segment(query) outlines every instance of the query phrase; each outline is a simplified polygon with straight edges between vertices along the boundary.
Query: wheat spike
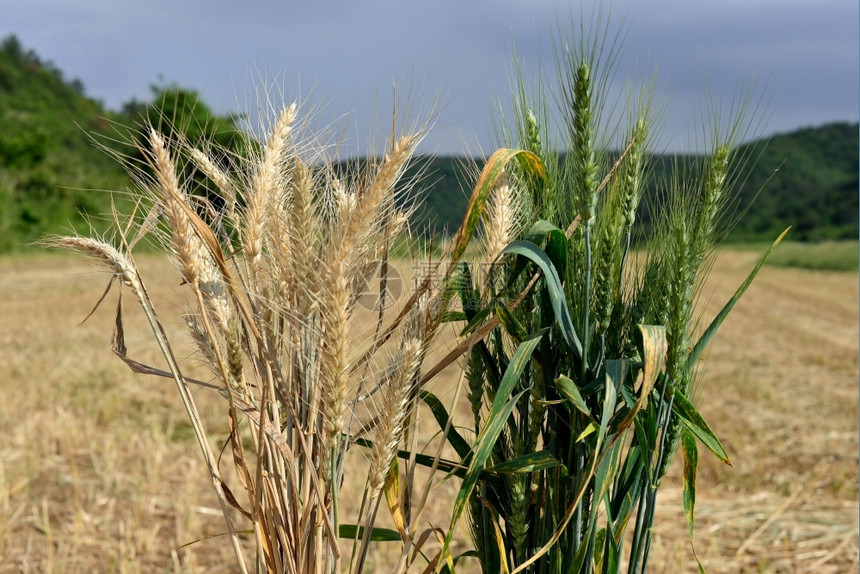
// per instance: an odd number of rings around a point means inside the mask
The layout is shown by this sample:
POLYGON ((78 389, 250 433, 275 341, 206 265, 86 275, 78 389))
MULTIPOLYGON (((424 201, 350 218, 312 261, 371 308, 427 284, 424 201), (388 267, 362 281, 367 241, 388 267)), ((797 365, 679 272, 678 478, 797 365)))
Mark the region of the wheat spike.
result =
POLYGON ((212 160, 210 156, 198 149, 192 148, 190 151, 190 156, 199 169, 216 185, 224 202, 225 215, 228 220, 233 220, 235 211, 236 199, 236 188, 229 176, 212 160))
POLYGON ((243 233, 244 254, 252 269, 257 268, 262 251, 267 219, 271 209, 277 186, 281 185, 283 155, 286 148, 287 140, 297 116, 297 105, 293 104, 283 110, 278 120, 274 125, 252 177, 250 193, 248 194, 243 233))
POLYGON ((489 264, 496 261, 504 248, 517 237, 519 231, 519 217, 522 205, 522 201, 508 183, 503 183, 492 190, 488 203, 484 226, 483 241, 485 261, 489 264))
POLYGON ((177 170, 164 139, 156 130, 150 129, 150 144, 153 161, 160 189, 163 208, 171 235, 171 244, 183 278, 186 282, 200 289, 203 299, 222 333, 229 333, 229 322, 232 314, 228 291, 221 272, 215 261, 195 232, 183 203, 187 201, 187 195, 182 188, 176 174, 177 170))
POLYGON ((381 490, 404 429, 403 425, 409 406, 409 400, 415 375, 418 368, 422 349, 422 342, 417 338, 404 341, 401 348, 392 360, 389 369, 391 373, 383 387, 384 396, 378 414, 380 423, 375 427, 375 437, 369 473, 369 483, 371 494, 375 495, 381 490))
POLYGON ((323 325, 324 329, 322 344, 321 386, 323 407, 324 441, 327 453, 334 453, 342 431, 346 406, 348 360, 350 307, 351 295, 344 262, 340 260, 327 269, 324 281, 323 325))
POLYGON ((288 228, 293 249, 293 268, 296 279, 295 286, 298 310, 302 315, 306 314, 312 297, 312 287, 318 283, 319 272, 317 264, 316 239, 320 227, 313 195, 313 176, 308 166, 296 157, 292 178, 292 207, 289 213, 288 228))
POLYGON ((122 283, 132 288, 133 292, 137 295, 141 292, 141 286, 136 269, 129 258, 107 242, 98 239, 76 236, 66 236, 62 237, 52 238, 43 241, 46 245, 70 249, 84 254, 106 265, 122 283))

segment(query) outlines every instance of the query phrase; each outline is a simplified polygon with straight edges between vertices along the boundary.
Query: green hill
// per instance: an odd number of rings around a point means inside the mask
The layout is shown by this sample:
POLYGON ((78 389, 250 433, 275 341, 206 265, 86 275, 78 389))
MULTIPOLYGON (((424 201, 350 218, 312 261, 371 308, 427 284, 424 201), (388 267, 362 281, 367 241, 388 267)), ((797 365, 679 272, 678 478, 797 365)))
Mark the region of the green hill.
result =
MULTIPOLYGON (((125 190, 130 180, 115 160, 92 144, 91 136, 110 145, 114 125, 138 125, 141 115, 153 116, 146 102, 129 102, 122 113, 108 112, 99 101, 87 96, 81 81, 65 79, 59 69, 23 48, 14 35, 0 41, 0 251, 9 251, 28 244, 45 234, 87 228, 87 214, 95 219, 110 211, 110 194, 92 190, 125 190)), ((739 190, 738 213, 747 210, 735 225, 731 238, 739 240, 771 239, 790 224, 794 229, 791 238, 802 240, 857 238, 858 226, 858 124, 838 123, 800 130, 749 143, 742 152, 755 160, 739 190)), ((413 229, 449 233, 457 229, 465 209, 474 176, 473 159, 453 157, 420 157, 412 170, 421 174, 422 204, 414 217, 413 229)), ((214 116, 194 92, 171 86, 153 86, 152 102, 187 108, 182 125, 206 127, 195 136, 231 140, 236 118, 214 116)), ((673 162, 688 163, 694 158, 654 157, 656 175, 648 192, 651 197, 659 191, 660 171, 673 162)), ((642 219, 647 222, 647 213, 643 207, 642 219)))
MULTIPOLYGON (((737 241, 772 239, 790 225, 793 229, 791 235, 792 240, 856 239, 858 235, 858 154, 860 148, 857 123, 834 123, 773 136, 745 144, 738 152, 739 157, 748 159, 746 165, 740 166, 734 219, 730 239, 737 241)), ((419 212, 421 222, 432 221, 436 229, 455 230, 467 205, 469 189, 462 185, 464 158, 423 158, 422 168, 428 171, 427 206, 419 212)), ((638 214, 647 229, 649 199, 658 195, 660 185, 672 164, 687 169, 696 159, 692 156, 661 155, 652 159, 653 173, 638 214)))
MULTIPOLYGON (((128 101, 121 112, 107 111, 100 102, 87 96, 80 80, 66 80, 60 70, 31 51, 26 51, 14 35, 0 41, 0 252, 21 249, 48 233, 87 232, 92 225, 97 231, 108 229, 112 195, 103 190, 124 191, 132 182, 123 167, 110 153, 121 154, 131 162, 142 159, 134 141, 137 126, 146 121, 158 125, 161 112, 182 129, 191 141, 216 141, 221 147, 232 148, 235 142, 235 116, 218 117, 200 98, 198 93, 172 84, 153 85, 150 102, 128 101)), ((112 194, 121 212, 125 207, 122 195, 112 194)))
POLYGON ((796 240, 840 239, 857 239, 858 233, 858 123, 835 123, 818 127, 812 127, 773 136, 769 141, 750 144, 754 149, 753 157, 761 153, 741 190, 741 205, 749 205, 749 209, 736 228, 735 236, 759 238, 773 237, 789 225, 793 225, 792 238, 796 240))
POLYGON ((85 225, 84 213, 95 215, 105 213, 109 208, 109 195, 87 190, 100 189, 122 189, 128 180, 121 167, 106 154, 92 145, 88 133, 106 134, 110 131, 109 115, 99 102, 86 96, 80 81, 64 79, 63 74, 49 62, 42 61, 34 52, 25 50, 13 35, 0 42, 0 252, 18 248, 37 239, 47 231, 56 232, 85 225))

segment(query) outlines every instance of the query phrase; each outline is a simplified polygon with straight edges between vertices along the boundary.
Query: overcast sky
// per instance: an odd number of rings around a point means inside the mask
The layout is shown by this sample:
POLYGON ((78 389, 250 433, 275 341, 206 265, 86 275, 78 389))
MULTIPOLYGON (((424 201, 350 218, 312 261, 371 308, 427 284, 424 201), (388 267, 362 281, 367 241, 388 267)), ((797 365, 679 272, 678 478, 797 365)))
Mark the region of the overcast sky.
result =
MULTIPOLYGON (((410 83, 423 89, 427 104, 439 93, 442 103, 433 135, 426 140, 424 151, 451 153, 491 150, 493 98, 508 100, 512 45, 516 45, 529 76, 540 61, 552 72, 554 20, 579 12, 579 4, 546 0, 436 0, 432 1, 322 0, 301 2, 249 0, 73 0, 3 0, 0 4, 0 37, 14 32, 25 46, 54 63, 69 78, 81 79, 89 95, 116 109, 131 98, 146 99, 149 85, 161 78, 201 91, 204 100, 220 112, 244 111, 254 101, 254 86, 266 78, 286 92, 284 98, 326 103, 327 119, 354 110, 353 122, 364 135, 376 116, 383 122, 390 109, 392 83, 402 88, 410 83)), ((744 81, 756 78, 768 110, 767 134, 833 121, 858 121, 858 88, 858 0, 617 0, 608 3, 614 22, 625 22, 627 31, 619 66, 619 86, 627 73, 641 80, 657 69, 657 102, 666 101, 663 145, 671 149, 689 149, 696 102, 704 92, 728 105, 744 81)))

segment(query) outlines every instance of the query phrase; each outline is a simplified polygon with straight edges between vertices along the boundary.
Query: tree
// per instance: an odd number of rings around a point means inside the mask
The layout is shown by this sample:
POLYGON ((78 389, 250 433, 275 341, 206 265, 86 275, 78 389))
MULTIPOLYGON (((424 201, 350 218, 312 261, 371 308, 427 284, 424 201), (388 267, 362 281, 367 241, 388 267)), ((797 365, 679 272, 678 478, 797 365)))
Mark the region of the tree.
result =
POLYGON ((151 125, 167 136, 180 134, 194 145, 210 142, 226 149, 234 150, 238 144, 240 131, 237 125, 242 116, 232 114, 222 116, 215 113, 202 99, 200 94, 195 90, 181 87, 175 83, 167 83, 163 81, 150 86, 150 101, 143 102, 133 99, 123 104, 122 111, 132 119, 145 125, 151 125))

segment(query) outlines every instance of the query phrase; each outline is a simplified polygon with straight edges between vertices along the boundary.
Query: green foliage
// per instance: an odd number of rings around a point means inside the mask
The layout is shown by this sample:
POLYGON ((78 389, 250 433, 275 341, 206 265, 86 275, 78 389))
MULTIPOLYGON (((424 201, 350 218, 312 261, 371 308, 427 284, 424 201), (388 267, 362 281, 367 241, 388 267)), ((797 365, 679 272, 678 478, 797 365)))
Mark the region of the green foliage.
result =
POLYGON ((99 101, 86 97, 80 80, 67 80, 53 64, 26 50, 14 35, 0 41, 0 252, 24 248, 46 233, 95 230, 100 233, 108 228, 112 197, 124 210, 123 197, 105 191, 124 191, 131 182, 124 169, 111 156, 116 155, 133 162, 142 159, 137 149, 140 126, 149 122, 161 128, 168 124, 192 142, 207 142, 226 150, 235 150, 236 117, 217 115, 201 101, 197 92, 180 88, 172 84, 153 85, 150 103, 132 101, 125 105, 123 114, 107 111, 99 101))
POLYGON ((425 174, 419 204, 411 222, 414 230, 426 234, 437 233, 446 236, 452 235, 463 218, 469 198, 466 192, 470 161, 465 158, 453 156, 419 156, 408 168, 406 174, 407 180, 418 174, 425 174))
MULTIPOLYGON (((475 429, 474 448, 464 457, 460 434, 451 444, 462 460, 447 464, 468 466, 455 506, 452 525, 467 508, 475 551, 484 572, 598 572, 647 572, 657 493, 682 438, 685 461, 685 508, 692 533, 698 441, 727 465, 730 456, 692 402, 698 357, 777 244, 772 246, 700 338, 696 336, 695 300, 708 271, 714 246, 722 240, 738 196, 739 174, 748 165, 749 151, 738 142, 750 120, 741 106, 729 127, 705 126, 712 134, 705 153, 672 163, 669 173, 655 173, 648 138, 652 119, 646 90, 617 124, 605 126, 597 121, 612 54, 596 43, 594 51, 566 52, 559 92, 557 116, 541 117, 548 107, 540 91, 532 105, 524 89, 517 94, 517 134, 507 135, 482 172, 453 251, 458 258, 463 237, 484 238, 499 222, 485 206, 493 204, 495 189, 509 184, 526 198, 517 216, 526 223, 511 237, 499 260, 486 242, 471 251, 483 253, 484 261, 460 262, 457 287, 465 335, 487 328, 487 335, 471 347, 466 374, 473 421, 461 426, 475 429), (627 135, 623 153, 597 153, 603 130, 627 135), (635 258, 629 256, 632 236, 648 223, 647 240, 635 258), (510 163, 505 171, 497 169, 501 157, 513 157, 516 149, 529 150, 527 163, 510 163), (567 125, 560 142, 553 142, 539 126, 567 125), (649 205, 648 218, 636 216, 640 201, 649 205), (649 198, 642 182, 650 182, 657 193, 649 198), (484 234, 474 231, 480 218, 484 234)), ((560 45, 574 45, 581 40, 561 38, 560 45)))
MULTIPOLYGON (((212 156, 211 161, 220 162, 219 168, 226 171, 230 166, 231 156, 246 155, 249 150, 243 149, 248 145, 254 145, 255 141, 243 136, 238 126, 241 116, 233 115, 218 116, 203 100, 197 91, 181 87, 174 83, 161 82, 150 86, 150 98, 148 102, 130 101, 124 104, 123 111, 129 121, 141 127, 126 138, 134 145, 125 152, 129 160, 145 166, 143 172, 152 175, 152 169, 147 163, 147 155, 140 150, 149 148, 147 126, 152 126, 166 137, 167 145, 173 145, 181 141, 183 145, 200 150, 212 156), (218 150, 218 154, 209 154, 210 150, 218 150)), ((186 157, 177 156, 177 177, 189 183, 189 192, 196 197, 209 199, 212 207, 220 210, 223 206, 223 197, 196 165, 186 157)))
POLYGON ((737 227, 736 238, 772 236, 791 225, 793 240, 856 239, 858 231, 858 124, 834 123, 816 128, 805 128, 791 133, 774 136, 767 141, 753 143, 748 146, 752 157, 758 156, 756 168, 751 170, 741 189, 740 206, 751 206, 737 227))
MULTIPOLYGON (((791 225, 794 240, 852 239, 858 236, 858 144, 858 124, 835 123, 813 128, 806 128, 740 145, 736 153, 750 161, 741 174, 735 174, 737 191, 732 208, 725 214, 732 225, 728 235, 732 241, 753 241, 771 238, 791 225)), ((655 181, 659 181, 677 167, 685 168, 695 163, 697 158, 689 156, 655 156, 655 181)), ((657 190, 652 182, 647 193, 648 197, 655 197, 657 190)), ((647 206, 643 214, 646 224, 651 221, 647 206)))
MULTIPOLYGON (((122 106, 124 115, 143 126, 153 126, 160 132, 183 138, 194 145, 206 144, 221 150, 229 151, 236 150, 241 139, 237 123, 241 116, 230 115, 219 116, 203 101, 199 92, 176 85, 175 83, 162 82, 150 85, 150 97, 148 101, 142 102, 133 99, 122 106)), ((141 134, 141 142, 146 141, 147 135, 141 134)))
MULTIPOLYGON (((107 134, 111 117, 98 102, 85 96, 81 83, 76 80, 67 81, 54 65, 41 59, 32 51, 26 51, 15 36, 9 36, 0 43, 0 251, 20 249, 46 233, 88 226, 87 215, 94 218, 109 211, 109 196, 92 189, 123 189, 128 179, 107 155, 92 145, 88 133, 107 134)), ((98 230, 106 227, 96 219, 92 222, 98 230)))

